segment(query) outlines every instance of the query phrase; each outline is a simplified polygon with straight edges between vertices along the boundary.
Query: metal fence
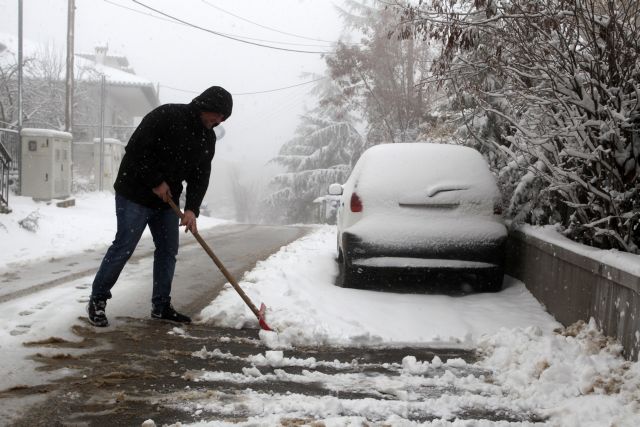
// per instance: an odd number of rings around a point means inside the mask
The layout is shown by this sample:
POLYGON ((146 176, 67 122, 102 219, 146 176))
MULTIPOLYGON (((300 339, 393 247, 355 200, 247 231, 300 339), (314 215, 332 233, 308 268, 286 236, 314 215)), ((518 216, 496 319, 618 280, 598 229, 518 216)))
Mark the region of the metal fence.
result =
POLYGON ((0 211, 4 211, 8 210, 9 196, 9 188, 12 182, 12 178, 17 178, 20 158, 19 153, 20 148, 19 141, 19 133, 15 130, 0 128, 0 211))
POLYGON ((9 175, 12 159, 7 151, 1 143, 0 145, 0 213, 8 210, 9 188, 9 175))
MULTIPOLYGON (((18 131, 13 129, 0 128, 0 144, 4 146, 5 149, 13 160, 17 162, 20 156, 19 155, 20 151, 18 131)), ((18 169, 17 163, 15 166, 14 164, 14 169, 18 169)))

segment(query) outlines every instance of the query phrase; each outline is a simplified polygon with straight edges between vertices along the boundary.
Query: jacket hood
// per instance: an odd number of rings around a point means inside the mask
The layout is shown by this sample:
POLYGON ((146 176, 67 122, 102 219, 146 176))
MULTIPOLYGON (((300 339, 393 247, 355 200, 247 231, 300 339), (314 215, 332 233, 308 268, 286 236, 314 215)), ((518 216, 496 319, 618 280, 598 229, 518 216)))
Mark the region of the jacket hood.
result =
POLYGON ((193 99, 191 103, 197 110, 208 112, 216 112, 224 115, 225 120, 229 118, 232 112, 233 102, 231 94, 223 88, 218 86, 212 86, 193 99))

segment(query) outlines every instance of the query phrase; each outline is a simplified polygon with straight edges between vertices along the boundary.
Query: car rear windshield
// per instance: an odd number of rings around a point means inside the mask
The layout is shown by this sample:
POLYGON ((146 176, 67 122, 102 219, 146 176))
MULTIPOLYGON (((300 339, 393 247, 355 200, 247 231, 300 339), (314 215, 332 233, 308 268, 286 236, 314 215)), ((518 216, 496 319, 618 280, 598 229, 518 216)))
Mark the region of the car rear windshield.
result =
POLYGON ((371 203, 376 201, 417 203, 427 197, 435 200, 457 201, 485 201, 491 203, 498 193, 495 180, 481 154, 472 148, 457 145, 422 143, 380 144, 366 151, 358 162, 356 188, 359 195, 367 199, 371 203))

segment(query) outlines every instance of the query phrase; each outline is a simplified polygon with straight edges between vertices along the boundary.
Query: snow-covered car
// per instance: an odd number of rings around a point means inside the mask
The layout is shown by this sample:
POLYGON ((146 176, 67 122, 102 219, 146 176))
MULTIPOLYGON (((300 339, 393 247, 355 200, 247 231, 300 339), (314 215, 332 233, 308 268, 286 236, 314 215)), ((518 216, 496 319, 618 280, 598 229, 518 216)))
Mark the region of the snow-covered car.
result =
POLYGON ((338 242, 339 284, 348 287, 380 287, 382 277, 409 277, 409 281, 427 282, 444 277, 461 278, 477 291, 498 291, 502 288, 504 251, 507 234, 506 227, 500 213, 500 194, 495 179, 482 155, 472 148, 458 145, 426 143, 397 143, 378 145, 366 150, 356 163, 348 180, 343 184, 330 184, 328 194, 341 195, 337 218, 338 242))

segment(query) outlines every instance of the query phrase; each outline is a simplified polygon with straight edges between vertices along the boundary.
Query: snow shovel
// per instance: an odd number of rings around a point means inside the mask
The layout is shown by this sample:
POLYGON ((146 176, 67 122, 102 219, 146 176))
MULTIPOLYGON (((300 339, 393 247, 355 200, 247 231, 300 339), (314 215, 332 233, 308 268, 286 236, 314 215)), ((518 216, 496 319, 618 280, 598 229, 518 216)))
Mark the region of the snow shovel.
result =
MULTIPOLYGON (((210 257, 229 282, 258 319, 260 327, 264 330, 269 331, 273 330, 266 324, 265 315, 266 307, 264 303, 261 304, 260 309, 257 309, 250 299, 242 289, 235 279, 218 258, 197 231, 192 233, 193 235, 210 257)), ((168 202, 171 207, 179 218, 183 219, 184 215, 178 206, 174 203, 172 199, 169 199, 168 202)))

